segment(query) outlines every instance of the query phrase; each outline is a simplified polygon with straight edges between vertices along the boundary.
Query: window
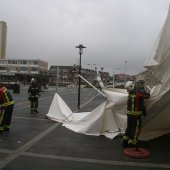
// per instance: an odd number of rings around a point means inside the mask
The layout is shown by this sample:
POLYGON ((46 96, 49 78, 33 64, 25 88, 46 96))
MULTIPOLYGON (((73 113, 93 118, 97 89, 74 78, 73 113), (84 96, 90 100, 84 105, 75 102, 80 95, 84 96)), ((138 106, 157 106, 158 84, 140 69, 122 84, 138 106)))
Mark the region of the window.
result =
POLYGON ((8 64, 17 64, 17 60, 8 60, 8 64))
POLYGON ((18 64, 22 64, 22 60, 18 60, 18 64))
POLYGON ((6 67, 2 66, 0 66, 0 70, 6 70, 6 67))
POLYGON ((20 67, 20 71, 27 71, 29 69, 26 67, 20 67))
POLYGON ((34 61, 34 65, 38 65, 38 61, 34 61))
POLYGON ((38 61, 36 60, 29 60, 29 64, 32 65, 38 65, 38 61))
MULTIPOLYGON (((11 64, 17 64, 17 60, 11 60, 11 64)), ((10 61, 10 60, 9 59, 9 61, 10 61)))
POLYGON ((55 69, 55 66, 51 66, 50 69, 55 69))
POLYGON ((17 70, 17 68, 15 67, 11 67, 9 68, 11 72, 16 72, 17 70))
POLYGON ((32 71, 38 71, 38 68, 36 68, 32 67, 31 70, 32 71))
POLYGON ((8 64, 8 61, 6 60, 1 60, 1 63, 4 64, 8 64))
POLYGON ((23 64, 26 65, 27 64, 27 60, 23 60, 23 64))

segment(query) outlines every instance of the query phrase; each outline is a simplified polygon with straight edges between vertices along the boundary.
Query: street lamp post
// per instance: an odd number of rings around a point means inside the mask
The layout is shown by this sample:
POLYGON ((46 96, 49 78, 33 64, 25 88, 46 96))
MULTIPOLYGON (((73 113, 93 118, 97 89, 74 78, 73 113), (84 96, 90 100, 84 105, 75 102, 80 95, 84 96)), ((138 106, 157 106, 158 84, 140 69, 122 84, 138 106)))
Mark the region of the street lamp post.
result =
POLYGON ((126 82, 127 81, 126 72, 126 68, 127 60, 125 60, 125 73, 124 82, 124 86, 126 82))
POLYGON ((58 92, 58 88, 59 80, 59 66, 57 66, 56 73, 56 92, 58 92))
MULTIPOLYGON (((79 53, 80 57, 79 64, 79 76, 80 74, 81 76, 81 56, 83 52, 83 48, 87 48, 81 44, 78 46, 75 47, 78 48, 79 48, 79 53)), ((81 80, 80 76, 79 77, 78 90, 78 107, 77 105, 78 109, 80 109, 80 92, 81 80)))

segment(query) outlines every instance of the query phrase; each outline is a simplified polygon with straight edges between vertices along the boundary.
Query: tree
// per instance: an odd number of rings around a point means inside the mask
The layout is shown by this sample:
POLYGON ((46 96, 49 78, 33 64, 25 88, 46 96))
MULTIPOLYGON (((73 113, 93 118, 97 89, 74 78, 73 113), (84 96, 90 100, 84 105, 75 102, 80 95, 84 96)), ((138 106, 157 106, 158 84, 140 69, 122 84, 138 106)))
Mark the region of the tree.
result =
POLYGON ((44 89, 48 88, 46 86, 48 82, 48 77, 47 72, 43 71, 40 71, 40 72, 36 77, 38 83, 40 88, 40 90, 43 85, 44 89))

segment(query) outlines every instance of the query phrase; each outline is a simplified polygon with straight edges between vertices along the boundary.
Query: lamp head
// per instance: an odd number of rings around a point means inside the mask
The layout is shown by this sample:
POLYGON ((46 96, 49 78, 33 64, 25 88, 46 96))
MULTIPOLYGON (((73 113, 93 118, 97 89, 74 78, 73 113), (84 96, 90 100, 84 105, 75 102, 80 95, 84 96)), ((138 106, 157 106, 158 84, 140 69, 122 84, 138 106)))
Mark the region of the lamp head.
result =
POLYGON ((79 48, 79 54, 82 54, 83 52, 83 48, 87 48, 81 44, 78 46, 75 47, 78 48, 79 48))

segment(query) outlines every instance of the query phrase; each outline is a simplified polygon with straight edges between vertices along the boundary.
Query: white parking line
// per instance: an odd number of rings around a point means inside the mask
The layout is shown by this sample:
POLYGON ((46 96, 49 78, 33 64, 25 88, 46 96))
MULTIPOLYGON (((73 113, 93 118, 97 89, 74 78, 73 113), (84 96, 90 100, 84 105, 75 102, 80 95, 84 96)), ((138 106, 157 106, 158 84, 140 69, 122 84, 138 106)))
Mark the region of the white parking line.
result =
POLYGON ((6 156, 5 159, 1 160, 0 163, 0 169, 4 168, 5 166, 21 155, 24 151, 28 149, 43 138, 56 128, 61 124, 55 123, 46 130, 39 134, 38 136, 33 139, 29 141, 24 145, 19 148, 20 149, 15 150, 15 152, 10 154, 11 155, 6 156))
POLYGON ((76 157, 59 156, 53 155, 42 154, 36 153, 25 152, 21 154, 23 155, 33 157, 45 158, 50 159, 54 159, 68 161, 82 162, 89 163, 103 164, 107 165, 111 165, 126 166, 126 170, 127 168, 127 166, 133 167, 137 167, 154 168, 160 168, 169 169, 170 167, 170 165, 168 164, 151 163, 132 162, 124 161, 120 161, 104 160, 92 159, 76 157))

